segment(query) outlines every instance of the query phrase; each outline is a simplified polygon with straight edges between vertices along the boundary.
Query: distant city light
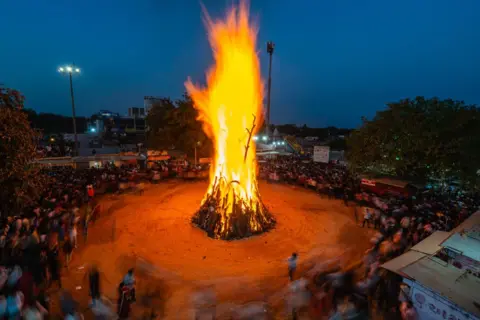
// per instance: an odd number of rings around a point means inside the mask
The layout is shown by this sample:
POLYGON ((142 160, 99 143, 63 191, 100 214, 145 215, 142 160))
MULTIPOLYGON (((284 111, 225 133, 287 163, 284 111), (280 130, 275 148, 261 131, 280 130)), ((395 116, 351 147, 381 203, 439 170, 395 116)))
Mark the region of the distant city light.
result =
POLYGON ((254 136, 253 139, 255 141, 259 140, 258 139, 258 136, 254 136))
POLYGON ((269 138, 267 136, 263 136, 262 139, 263 140, 265 141, 269 138))
POLYGON ((61 67, 57 70, 60 72, 64 72, 64 68, 62 67, 61 67))
POLYGON ((90 132, 96 132, 96 129, 92 127, 91 129, 90 127, 90 132))
POLYGON ((79 73, 81 71, 79 70, 81 69, 77 68, 76 67, 75 72, 79 73))
POLYGON ((53 142, 56 140, 52 137, 51 139, 50 137, 50 141, 53 142))
POLYGON ((67 72, 72 72, 72 67, 68 66, 69 67, 66 67, 67 72))

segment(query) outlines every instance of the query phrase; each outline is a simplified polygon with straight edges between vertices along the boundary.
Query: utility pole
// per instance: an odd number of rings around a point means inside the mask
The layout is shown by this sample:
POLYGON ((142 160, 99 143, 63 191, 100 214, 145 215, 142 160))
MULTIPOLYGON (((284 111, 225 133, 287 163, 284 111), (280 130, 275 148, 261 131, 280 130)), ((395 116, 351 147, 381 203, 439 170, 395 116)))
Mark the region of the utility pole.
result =
POLYGON ((275 45, 272 41, 268 41, 270 42, 267 42, 267 51, 269 55, 269 67, 268 86, 267 101, 266 128, 266 132, 268 136, 270 133, 270 116, 271 96, 271 80, 272 62, 272 58, 275 46, 275 45))
POLYGON ((72 72, 69 72, 70 86, 71 99, 72 109, 73 131, 74 129, 74 156, 78 156, 78 141, 76 124, 76 120, 75 105, 74 96, 73 83, 72 76, 72 72))
POLYGON ((70 88, 71 99, 72 109, 73 131, 74 131, 74 146, 73 153, 74 151, 74 156, 78 156, 78 139, 76 125, 76 120, 75 105, 74 96, 73 83, 72 74, 75 73, 80 73, 80 69, 78 68, 73 64, 72 66, 68 66, 62 67, 59 68, 58 71, 63 74, 67 73, 69 74, 70 88))

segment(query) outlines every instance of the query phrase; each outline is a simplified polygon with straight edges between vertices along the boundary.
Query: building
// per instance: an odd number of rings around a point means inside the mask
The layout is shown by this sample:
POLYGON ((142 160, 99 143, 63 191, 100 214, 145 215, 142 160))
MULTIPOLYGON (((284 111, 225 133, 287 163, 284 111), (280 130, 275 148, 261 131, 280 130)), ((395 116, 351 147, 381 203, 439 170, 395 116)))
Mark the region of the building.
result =
POLYGON ((149 96, 144 96, 144 110, 145 114, 148 114, 149 109, 153 106, 152 105, 156 103, 156 102, 160 102, 163 98, 159 97, 149 96))
POLYGON ((450 232, 437 231, 402 255, 383 264, 382 267, 403 277, 404 291, 414 305, 420 320, 448 319, 465 320, 480 320, 480 239, 479 235, 480 227, 480 211, 474 214, 458 227, 450 232))
POLYGON ((128 117, 135 118, 144 118, 146 114, 145 113, 145 108, 131 107, 133 108, 128 108, 128 117))

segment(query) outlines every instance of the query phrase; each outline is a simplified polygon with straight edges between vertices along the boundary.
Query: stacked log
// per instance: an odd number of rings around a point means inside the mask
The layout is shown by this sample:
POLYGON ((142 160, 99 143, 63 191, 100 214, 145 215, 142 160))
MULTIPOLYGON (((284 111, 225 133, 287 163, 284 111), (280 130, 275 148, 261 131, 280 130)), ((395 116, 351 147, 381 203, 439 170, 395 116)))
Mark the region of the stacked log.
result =
MULTIPOLYGON (((208 236, 215 239, 230 240, 241 239, 265 232, 274 227, 275 221, 261 201, 254 204, 250 201, 249 203, 238 197, 234 192, 234 188, 230 188, 229 192, 233 192, 233 205, 229 206, 226 201, 221 200, 220 183, 214 185, 213 191, 209 193, 200 208, 192 218, 192 222, 200 228, 206 231, 208 236)), ((226 197, 231 196, 227 192, 226 197)))

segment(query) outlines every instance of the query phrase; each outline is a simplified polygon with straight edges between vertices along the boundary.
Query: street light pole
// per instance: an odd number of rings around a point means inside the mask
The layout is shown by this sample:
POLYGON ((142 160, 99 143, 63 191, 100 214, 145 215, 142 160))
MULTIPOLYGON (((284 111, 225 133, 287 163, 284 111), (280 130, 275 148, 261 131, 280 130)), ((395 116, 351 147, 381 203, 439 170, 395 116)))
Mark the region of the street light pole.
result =
POLYGON ((70 85, 70 92, 71 96, 72 112, 73 127, 74 135, 74 148, 73 150, 74 156, 78 156, 78 140, 76 124, 76 120, 75 103, 74 98, 73 81, 72 74, 75 73, 80 73, 80 69, 75 67, 75 65, 71 66, 60 67, 58 70, 61 73, 68 73, 69 77, 70 85))
POLYGON ((72 72, 69 72, 70 86, 71 99, 72 107, 73 131, 74 129, 74 155, 77 156, 78 156, 78 141, 76 123, 76 116, 75 109, 74 94, 73 87, 72 72))
POLYGON ((266 126, 267 135, 269 135, 270 125, 270 115, 271 95, 271 80, 272 62, 272 58, 274 50, 275 45, 272 41, 268 41, 270 42, 267 42, 267 51, 269 55, 269 70, 268 83, 267 104, 266 126))

